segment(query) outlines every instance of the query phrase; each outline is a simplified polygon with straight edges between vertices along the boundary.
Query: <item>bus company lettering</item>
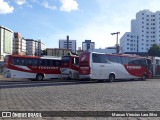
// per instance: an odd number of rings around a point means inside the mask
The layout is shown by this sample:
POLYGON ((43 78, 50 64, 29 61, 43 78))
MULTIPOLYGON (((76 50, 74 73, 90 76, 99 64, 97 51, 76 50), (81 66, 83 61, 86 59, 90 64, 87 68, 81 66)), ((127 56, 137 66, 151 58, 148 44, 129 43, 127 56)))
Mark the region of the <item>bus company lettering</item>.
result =
POLYGON ((127 66, 127 69, 141 69, 141 66, 127 66))
POLYGON ((45 67, 39 66, 39 69, 49 69, 47 70, 52 69, 58 69, 58 67, 45 67))

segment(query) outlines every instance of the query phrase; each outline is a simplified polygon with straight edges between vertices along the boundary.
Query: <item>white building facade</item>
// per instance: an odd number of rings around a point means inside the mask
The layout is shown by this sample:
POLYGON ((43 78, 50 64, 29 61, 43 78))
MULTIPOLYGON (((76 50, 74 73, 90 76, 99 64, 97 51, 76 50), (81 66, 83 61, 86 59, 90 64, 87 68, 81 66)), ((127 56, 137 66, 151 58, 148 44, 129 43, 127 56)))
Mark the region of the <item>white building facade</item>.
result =
POLYGON ((0 60, 3 60, 6 55, 11 54, 12 54, 13 48, 13 31, 5 27, 1 26, 0 27, 0 60))
POLYGON ((127 52, 148 52, 148 51, 153 44, 157 44, 160 45, 160 11, 154 12, 152 12, 148 10, 142 10, 144 11, 139 11, 136 15, 136 19, 133 19, 131 22, 131 32, 128 32, 124 34, 120 40, 120 44, 121 50, 122 53, 127 52))
POLYGON ((47 49, 46 48, 45 44, 41 41, 43 40, 38 40, 36 43, 37 47, 36 48, 36 54, 37 56, 41 56, 43 54, 43 50, 47 49))
POLYGON ((90 41, 92 40, 85 40, 85 42, 82 42, 82 50, 85 51, 94 51, 95 47, 95 43, 93 42, 90 41))
POLYGON ((76 53, 76 40, 67 40, 69 41, 65 40, 59 40, 59 47, 60 49, 68 49, 72 50, 72 52, 76 53), (68 44, 68 48, 67 48, 67 44, 68 44), (67 43, 67 42, 68 42, 69 43, 67 43))
POLYGON ((44 43, 40 40, 26 39, 26 53, 27 55, 36 56, 41 56, 43 52, 44 49, 46 48, 44 43))
POLYGON ((26 39, 26 55, 30 55, 33 56, 35 55, 35 45, 36 45, 34 40, 32 39, 26 39))
POLYGON ((129 52, 138 52, 138 36, 135 34, 130 32, 126 32, 122 37, 120 41, 120 49, 121 53, 125 53, 126 51, 129 52))

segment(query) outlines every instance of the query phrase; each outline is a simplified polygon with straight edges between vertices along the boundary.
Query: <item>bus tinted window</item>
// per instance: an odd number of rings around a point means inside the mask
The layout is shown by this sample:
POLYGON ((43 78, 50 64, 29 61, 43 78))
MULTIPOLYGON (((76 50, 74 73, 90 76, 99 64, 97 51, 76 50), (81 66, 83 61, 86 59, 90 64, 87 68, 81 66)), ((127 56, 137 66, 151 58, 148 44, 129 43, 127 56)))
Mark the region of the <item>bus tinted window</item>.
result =
POLYGON ((34 59, 28 58, 26 60, 25 58, 26 65, 37 66, 38 64, 38 59, 34 59))
POLYGON ((147 62, 145 58, 129 58, 128 63, 129 64, 143 66, 147 66, 147 62))
POLYGON ((93 54, 93 57, 92 58, 94 63, 108 63, 107 59, 105 54, 93 54))
POLYGON ((128 64, 128 62, 127 57, 122 56, 121 58, 122 62, 122 64, 128 64))
POLYGON ((93 63, 101 63, 100 59, 100 55, 98 54, 93 54, 92 60, 93 58, 93 63))
POLYGON ((23 65, 24 67, 25 63, 25 59, 21 58, 13 58, 13 64, 16 65, 23 65))
POLYGON ((46 65, 45 60, 46 59, 40 59, 39 62, 40 67, 41 66, 45 66, 46 65))
POLYGON ((45 66, 51 66, 51 60, 50 59, 46 59, 45 62, 45 66))
POLYGON ((66 57, 68 56, 62 58, 62 62, 65 63, 70 61, 70 57, 66 57))
POLYGON ((122 64, 122 61, 121 56, 110 56, 110 61, 113 62, 122 64))
POLYGON ((147 66, 147 60, 145 58, 142 58, 137 60, 138 62, 137 61, 138 65, 143 66, 147 66))
POLYGON ((57 60, 51 60, 51 66, 60 66, 61 65, 61 61, 57 60))
POLYGON ((109 62, 110 60, 110 55, 106 55, 106 58, 109 62))

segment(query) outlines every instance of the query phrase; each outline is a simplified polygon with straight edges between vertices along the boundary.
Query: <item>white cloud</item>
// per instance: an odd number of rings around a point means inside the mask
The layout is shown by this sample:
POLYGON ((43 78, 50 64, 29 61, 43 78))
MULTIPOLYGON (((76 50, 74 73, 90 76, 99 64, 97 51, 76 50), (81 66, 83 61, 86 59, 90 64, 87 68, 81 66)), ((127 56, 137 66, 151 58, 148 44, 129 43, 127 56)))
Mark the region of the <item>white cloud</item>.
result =
POLYGON ((3 14, 12 13, 14 9, 13 6, 9 6, 9 4, 8 3, 3 1, 4 0, 0 0, 0 14, 3 14))
POLYGON ((18 5, 22 5, 26 3, 26 0, 15 0, 15 1, 18 5))
POLYGON ((45 1, 42 3, 42 7, 43 6, 46 8, 53 10, 57 9, 57 7, 53 5, 52 6, 50 5, 49 4, 47 1, 45 1))
POLYGON ((70 12, 73 10, 78 10, 78 3, 74 0, 61 0, 59 1, 63 4, 62 5, 60 8, 61 11, 70 12))

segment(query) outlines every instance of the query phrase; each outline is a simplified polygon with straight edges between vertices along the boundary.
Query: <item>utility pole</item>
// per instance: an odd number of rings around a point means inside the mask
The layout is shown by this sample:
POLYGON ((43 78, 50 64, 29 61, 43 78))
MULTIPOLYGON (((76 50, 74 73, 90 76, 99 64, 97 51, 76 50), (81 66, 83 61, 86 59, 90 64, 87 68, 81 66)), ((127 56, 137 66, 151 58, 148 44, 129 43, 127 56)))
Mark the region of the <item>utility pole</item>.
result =
POLYGON ((117 35, 116 44, 116 53, 119 53, 119 49, 118 38, 118 34, 120 34, 120 32, 114 32, 116 33, 111 33, 111 35, 115 35, 116 34, 117 35))

